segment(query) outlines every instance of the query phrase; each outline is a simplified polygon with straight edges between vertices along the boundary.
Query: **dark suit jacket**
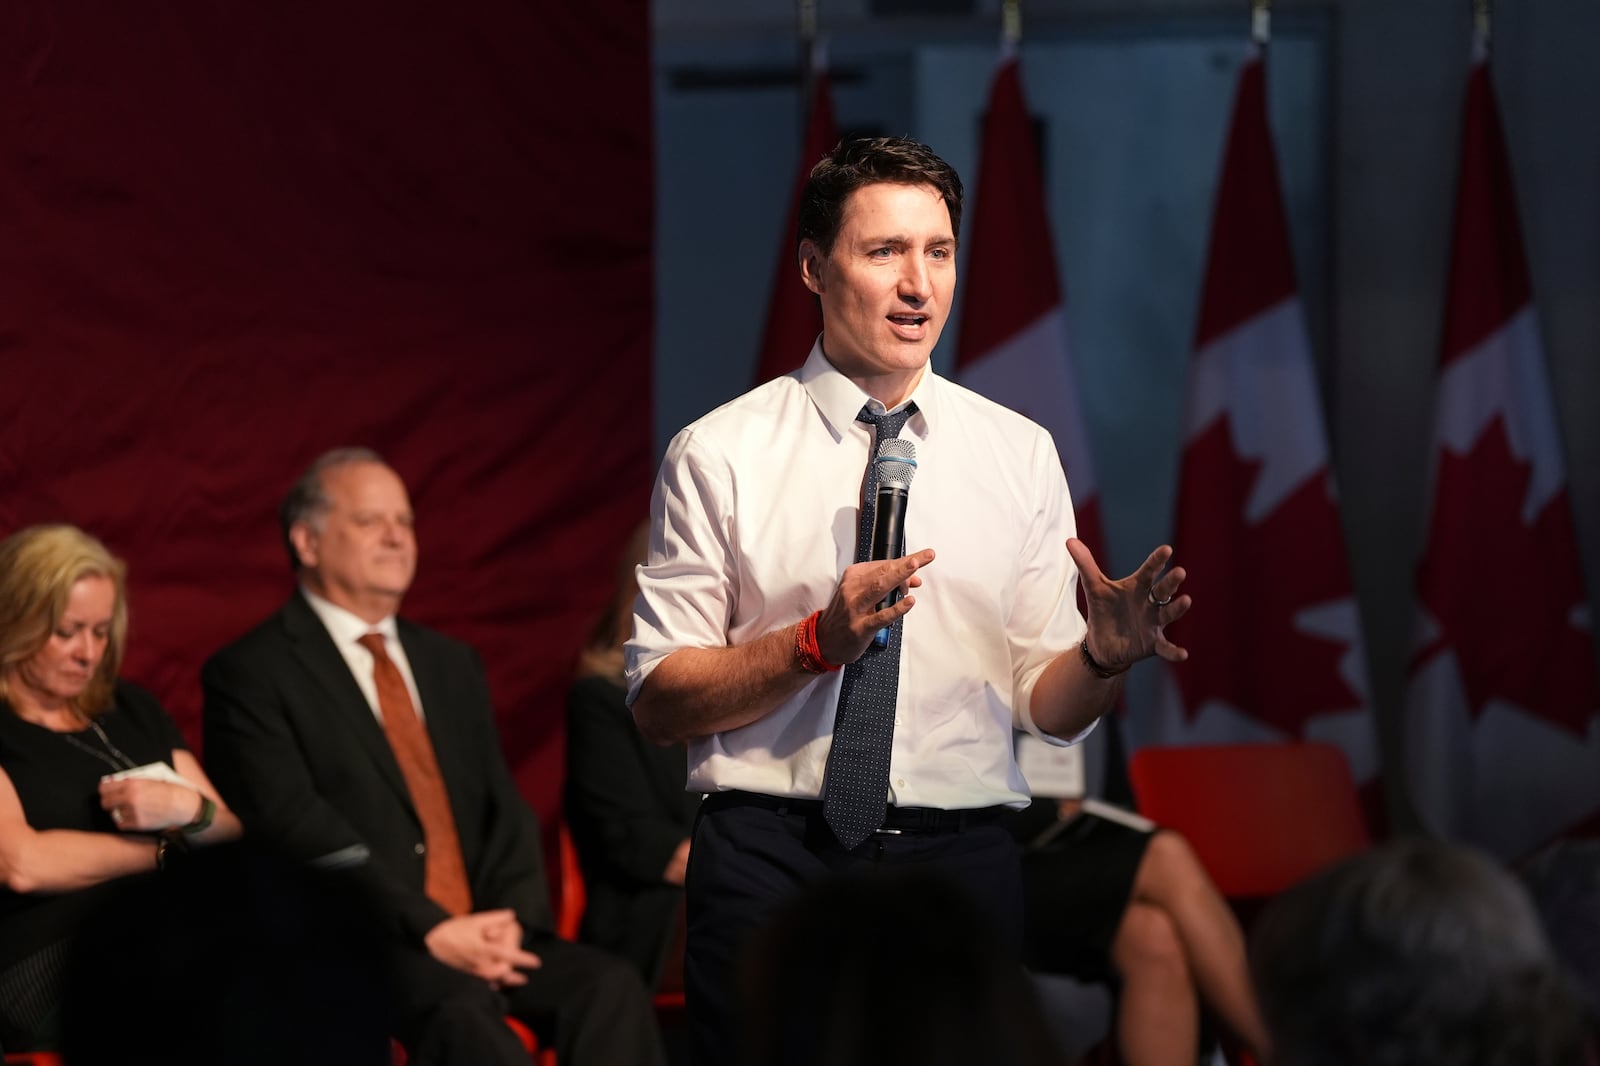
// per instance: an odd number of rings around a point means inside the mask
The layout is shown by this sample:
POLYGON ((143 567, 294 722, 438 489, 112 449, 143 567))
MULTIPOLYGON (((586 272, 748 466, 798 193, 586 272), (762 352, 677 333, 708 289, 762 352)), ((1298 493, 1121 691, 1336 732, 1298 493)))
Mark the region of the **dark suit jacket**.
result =
POLYGON ((661 875, 679 842, 690 836, 700 796, 686 792, 687 758, 684 745, 657 746, 642 738, 625 703, 624 690, 601 676, 581 679, 569 691, 565 812, 584 871, 587 905, 579 938, 632 960, 650 988, 658 983, 661 966, 677 924, 683 889, 662 882, 661 875))
MULTIPOLYGON (((301 861, 346 864, 369 892, 389 933, 414 945, 448 914, 424 894, 423 835, 403 778, 382 729, 334 642, 303 596, 296 594, 276 615, 211 658, 203 668, 205 751, 208 772, 251 836, 301 861)), ((466 645, 401 619, 397 628, 420 694, 424 715, 453 808, 476 911, 510 906, 527 932, 538 934, 553 929, 536 818, 517 790, 500 751, 485 674, 477 654, 466 645)))

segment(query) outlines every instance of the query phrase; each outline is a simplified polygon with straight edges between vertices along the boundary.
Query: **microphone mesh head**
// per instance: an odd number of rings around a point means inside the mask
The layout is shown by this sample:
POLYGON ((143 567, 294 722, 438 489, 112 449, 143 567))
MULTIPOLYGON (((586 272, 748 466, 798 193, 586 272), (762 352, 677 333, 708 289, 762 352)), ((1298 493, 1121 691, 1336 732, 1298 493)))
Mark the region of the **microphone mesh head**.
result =
POLYGON ((914 443, 900 438, 893 438, 882 442, 876 457, 879 485, 891 484, 909 488, 917 467, 914 443))

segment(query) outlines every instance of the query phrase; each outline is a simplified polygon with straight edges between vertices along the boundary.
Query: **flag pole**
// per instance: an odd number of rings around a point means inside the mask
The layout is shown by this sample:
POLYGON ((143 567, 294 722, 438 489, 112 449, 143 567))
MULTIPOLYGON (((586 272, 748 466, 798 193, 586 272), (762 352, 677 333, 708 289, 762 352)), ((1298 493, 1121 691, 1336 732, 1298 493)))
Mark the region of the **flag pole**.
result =
POLYGON ((817 46, 819 20, 818 9, 820 0, 796 0, 798 49, 800 129, 804 130, 810 118, 809 111, 816 74, 816 59, 815 50, 817 46))
POLYGON ((1002 9, 1002 45, 1009 49, 1015 50, 1020 41, 1021 29, 1020 0, 1003 0, 1002 9))
POLYGON ((801 283, 797 271, 797 215, 805 184, 815 163, 834 148, 839 138, 829 88, 826 41, 819 29, 818 0, 798 0, 799 34, 803 57, 795 83, 803 89, 799 111, 802 119, 796 140, 797 171, 778 245, 780 250, 769 294, 767 318, 758 350, 755 381, 756 385, 793 370, 810 349, 822 327, 816 297, 801 283))
POLYGON ((1270 0, 1252 0, 1252 40, 1255 45, 1264 48, 1270 41, 1270 0))
POLYGON ((1489 46, 1491 23, 1490 0, 1472 0, 1473 21, 1474 29, 1474 53, 1477 58, 1486 58, 1489 46))

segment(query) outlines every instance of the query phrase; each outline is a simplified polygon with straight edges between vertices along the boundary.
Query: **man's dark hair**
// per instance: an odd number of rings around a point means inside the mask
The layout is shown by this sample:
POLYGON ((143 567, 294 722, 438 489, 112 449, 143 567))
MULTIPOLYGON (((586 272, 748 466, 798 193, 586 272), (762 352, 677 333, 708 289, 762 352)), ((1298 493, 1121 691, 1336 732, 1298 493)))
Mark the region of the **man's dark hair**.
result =
POLYGON ((864 186, 881 183, 931 186, 940 194, 949 212, 953 236, 959 237, 963 198, 963 183, 955 170, 925 145, 901 136, 845 140, 814 166, 802 194, 798 214, 798 241, 812 240, 824 255, 830 254, 842 220, 845 205, 850 195, 864 186))
POLYGON ((388 465, 379 453, 368 447, 341 447, 326 452, 316 458, 290 489, 279 507, 280 532, 294 572, 298 572, 302 567, 290 534, 292 527, 303 520, 315 527, 330 505, 323 487, 323 474, 334 467, 355 463, 372 463, 388 465))

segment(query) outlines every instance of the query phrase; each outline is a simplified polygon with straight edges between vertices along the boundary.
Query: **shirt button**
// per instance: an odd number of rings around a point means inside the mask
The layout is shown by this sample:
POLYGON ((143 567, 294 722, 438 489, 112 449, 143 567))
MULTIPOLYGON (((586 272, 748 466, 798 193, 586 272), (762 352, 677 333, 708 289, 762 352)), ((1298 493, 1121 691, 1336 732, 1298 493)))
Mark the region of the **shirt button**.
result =
POLYGON ((414 853, 420 856, 425 854, 426 848, 424 843, 419 842, 414 845, 414 853))
POLYGON ((896 788, 906 788, 906 781, 902 778, 896 779, 896 788))

